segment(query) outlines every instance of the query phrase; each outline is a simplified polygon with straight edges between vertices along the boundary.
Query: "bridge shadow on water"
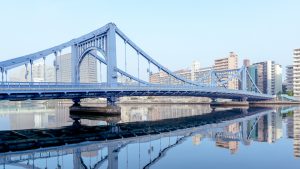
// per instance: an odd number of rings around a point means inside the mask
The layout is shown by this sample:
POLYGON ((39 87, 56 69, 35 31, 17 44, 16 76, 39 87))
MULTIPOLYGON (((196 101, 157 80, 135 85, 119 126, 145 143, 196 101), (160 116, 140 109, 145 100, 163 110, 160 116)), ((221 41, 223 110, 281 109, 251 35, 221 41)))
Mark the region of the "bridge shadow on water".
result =
MULTIPOLYGON (((118 153, 126 148, 128 152, 128 144, 139 144, 139 153, 146 149, 150 155, 152 153, 157 155, 146 162, 144 161, 141 168, 148 168, 165 156, 167 151, 184 142, 188 138, 200 134, 205 137, 217 140, 219 144, 234 141, 239 141, 246 145, 250 143, 253 130, 255 130, 255 126, 260 118, 270 113, 274 112, 274 108, 268 108, 259 107, 246 109, 239 108, 227 109, 216 109, 204 114, 188 116, 176 118, 168 118, 159 120, 126 122, 122 121, 120 116, 109 117, 105 117, 86 115, 70 114, 70 118, 74 119, 73 125, 58 128, 0 131, 0 165, 9 165, 21 167, 23 165, 35 167, 34 160, 57 158, 65 156, 69 154, 73 154, 73 168, 100 168, 106 161, 108 168, 118 168, 118 153), (107 125, 88 126, 80 123, 82 119, 95 119, 107 121, 107 125), (83 158, 89 153, 97 152, 97 159, 93 165, 87 166, 87 161, 83 158), (160 140, 160 150, 154 153, 153 147, 151 144, 152 140, 160 140), (241 131, 236 132, 228 131, 229 126, 233 124, 240 124, 241 131), (140 144, 151 142, 150 147, 145 148, 140 148, 140 144), (99 152, 101 150, 101 157, 98 158, 99 152), (162 145, 162 139, 164 143, 168 142, 168 144, 162 145)), ((61 165, 58 159, 58 165, 61 165)))

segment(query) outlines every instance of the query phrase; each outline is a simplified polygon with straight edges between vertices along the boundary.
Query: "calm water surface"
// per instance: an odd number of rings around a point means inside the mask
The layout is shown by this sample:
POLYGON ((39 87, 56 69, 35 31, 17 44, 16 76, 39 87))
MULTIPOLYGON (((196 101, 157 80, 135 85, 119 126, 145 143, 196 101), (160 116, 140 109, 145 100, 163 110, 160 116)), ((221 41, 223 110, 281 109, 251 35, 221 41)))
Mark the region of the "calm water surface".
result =
MULTIPOLYGON (((135 169, 144 168, 163 169, 172 168, 177 169, 186 168, 190 169, 197 168, 263 168, 278 168, 299 169, 300 165, 300 107, 273 107, 260 111, 256 114, 242 118, 230 119, 204 126, 193 128, 186 128, 158 135, 149 135, 141 137, 104 142, 87 142, 74 145, 61 146, 28 151, 4 153, 0 154, 0 168, 67 168, 92 168, 135 169)), ((73 121, 70 116, 69 109, 70 104, 53 101, 47 102, 0 102, 0 130, 11 130, 41 128, 54 128, 71 125, 73 121)), ((194 105, 174 104, 148 105, 121 105, 122 114, 120 119, 114 119, 107 123, 116 122, 154 121, 175 118, 204 115, 212 113, 212 109, 206 105, 194 105)), ((91 117, 83 117, 81 123, 87 125, 107 125, 106 119, 95 119, 91 117)))

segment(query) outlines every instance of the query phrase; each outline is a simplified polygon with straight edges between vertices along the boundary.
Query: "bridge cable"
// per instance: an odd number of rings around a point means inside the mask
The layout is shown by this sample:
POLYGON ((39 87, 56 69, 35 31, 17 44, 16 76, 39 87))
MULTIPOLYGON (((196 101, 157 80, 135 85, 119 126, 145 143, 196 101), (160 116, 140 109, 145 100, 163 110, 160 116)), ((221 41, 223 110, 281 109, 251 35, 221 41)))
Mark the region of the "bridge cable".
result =
POLYGON ((102 83, 102 70, 101 66, 102 62, 100 60, 100 83, 102 83))
POLYGON ((30 72, 31 84, 33 81, 33 69, 32 71, 33 67, 33 62, 34 61, 30 60, 30 72))
POLYGON ((139 169, 140 167, 140 137, 139 139, 139 169))
POLYGON ((125 63, 125 71, 127 74, 127 43, 128 42, 124 41, 124 49, 125 63))
POLYGON ((6 82, 7 84, 8 76, 8 72, 9 71, 5 70, 6 82))
POLYGON ((44 77, 44 82, 46 82, 46 57, 43 57, 43 64, 44 71, 43 74, 44 72, 43 77, 44 75, 43 79, 44 77))
POLYGON ((58 69, 57 62, 57 52, 55 51, 54 53, 55 57, 55 61, 53 67, 54 65, 55 71, 55 82, 57 83, 58 78, 57 77, 57 67, 58 69))
MULTIPOLYGON (((139 52, 137 52, 138 58, 138 78, 140 81, 140 56, 139 52)), ((138 82, 139 84, 140 86, 140 82, 138 82)))
MULTIPOLYGON (((27 83, 28 73, 28 67, 26 66, 28 66, 26 62, 25 67, 25 79, 27 83)), ((3 71, 2 73, 2 82, 3 80, 3 71)))
POLYGON ((45 168, 47 169, 48 167, 48 156, 46 159, 46 167, 45 168))
POLYGON ((126 168, 128 169, 128 146, 130 145, 127 145, 126 148, 126 168))
POLYGON ((151 66, 150 68, 151 64, 149 59, 148 61, 148 65, 149 64, 148 68, 149 78, 148 80, 150 81, 151 73, 151 66))
POLYGON ((64 158, 63 154, 61 157, 62 163, 62 168, 64 168, 64 163, 63 156, 64 158))
MULTIPOLYGON (((61 50, 59 51, 60 65, 62 63, 61 50)), ((61 78, 60 81, 62 81, 62 70, 60 70, 60 77, 61 78)), ((78 67, 79 72, 80 72, 80 66, 78 67)), ((60 66, 60 69, 63 68, 60 66)), ((80 73, 78 75, 80 77, 80 73)), ((80 78, 79 78, 80 79, 80 78)), ((80 80, 79 81, 80 81, 80 80)))

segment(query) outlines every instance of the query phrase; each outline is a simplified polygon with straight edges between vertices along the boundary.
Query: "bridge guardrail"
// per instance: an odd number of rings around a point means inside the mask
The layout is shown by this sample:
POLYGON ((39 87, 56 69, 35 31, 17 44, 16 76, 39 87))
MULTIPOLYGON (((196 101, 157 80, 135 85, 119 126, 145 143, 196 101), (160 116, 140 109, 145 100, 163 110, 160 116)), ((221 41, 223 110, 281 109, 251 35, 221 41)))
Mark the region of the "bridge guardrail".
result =
MULTIPOLYGON (((119 83, 115 86, 108 85, 107 83, 93 83, 95 84, 87 83, 79 83, 57 82, 59 83, 53 82, 4 82, 0 83, 0 88, 2 91, 5 90, 9 91, 18 90, 22 90, 31 91, 35 90, 44 91, 52 90, 57 91, 64 89, 73 90, 85 90, 83 89, 92 90, 99 90, 99 89, 103 90, 107 89, 114 90, 131 89, 133 90, 135 89, 147 91, 152 90, 166 90, 175 89, 179 90, 188 91, 194 90, 199 91, 212 90, 212 89, 224 92, 229 92, 242 93, 246 91, 243 91, 237 90, 212 87, 208 86, 206 87, 187 85, 162 85, 158 84, 146 85, 137 85, 135 84, 131 85, 123 84, 119 83)), ((256 92, 247 91, 250 93, 254 93, 256 92)))

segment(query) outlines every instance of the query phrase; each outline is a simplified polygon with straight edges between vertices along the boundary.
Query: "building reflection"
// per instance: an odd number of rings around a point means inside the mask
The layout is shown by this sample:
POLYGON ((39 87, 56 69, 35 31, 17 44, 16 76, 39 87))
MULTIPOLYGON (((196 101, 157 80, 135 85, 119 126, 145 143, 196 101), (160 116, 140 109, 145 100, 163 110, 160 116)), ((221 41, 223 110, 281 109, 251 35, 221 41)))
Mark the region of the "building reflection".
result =
MULTIPOLYGON (((252 141, 261 142, 274 143, 283 136, 282 128, 283 120, 282 116, 278 109, 263 116, 261 116, 257 118, 252 119, 246 122, 235 123, 231 124, 224 128, 224 132, 231 133, 229 134, 235 135, 239 133, 243 133, 243 135, 245 135, 244 141, 244 145, 250 145, 252 141)), ((231 154, 235 154, 238 150, 239 146, 239 141, 235 141, 231 139, 225 138, 226 139, 218 138, 216 141, 216 146, 218 147, 225 148, 229 150, 231 154)), ((294 122, 293 121, 293 119, 289 117, 287 126, 292 125, 288 123, 294 122)), ((299 133, 299 131, 295 131, 295 128, 292 133, 299 133)), ((291 127, 287 129, 291 130, 291 127)), ((295 143, 296 141, 298 139, 295 139, 295 143)))
MULTIPOLYGON (((228 140, 228 137, 227 140, 224 140, 220 138, 219 137, 216 141, 216 146, 219 147, 229 149, 231 154, 235 154, 238 150, 238 146, 239 142, 238 141, 228 140)), ((231 124, 224 128, 224 131, 228 133, 230 133, 234 135, 238 133, 240 133, 240 123, 235 123, 231 124)))
POLYGON ((293 124, 294 132, 293 130, 294 142, 294 156, 296 157, 300 157, 300 110, 295 110, 293 116, 293 124))
MULTIPOLYGON (((44 128, 55 128, 63 126, 71 125, 74 121, 70 118, 69 107, 73 104, 69 102, 52 101, 44 102, 34 101, 30 102, 11 102, 7 105, 0 107, 0 117, 8 117, 9 121, 9 126, 1 128, 7 128, 13 130, 21 129, 44 128)), ((164 119, 175 118, 198 115, 209 113, 212 111, 209 105, 205 105, 167 104, 147 104, 143 105, 127 104, 120 105, 121 109, 121 122, 149 121, 161 120, 164 119)), ((103 121, 95 119, 81 119, 81 123, 87 125, 96 125, 103 124, 103 121)))
POLYGON ((197 134, 193 136, 192 138, 193 142, 193 145, 200 145, 201 141, 201 134, 197 134))

